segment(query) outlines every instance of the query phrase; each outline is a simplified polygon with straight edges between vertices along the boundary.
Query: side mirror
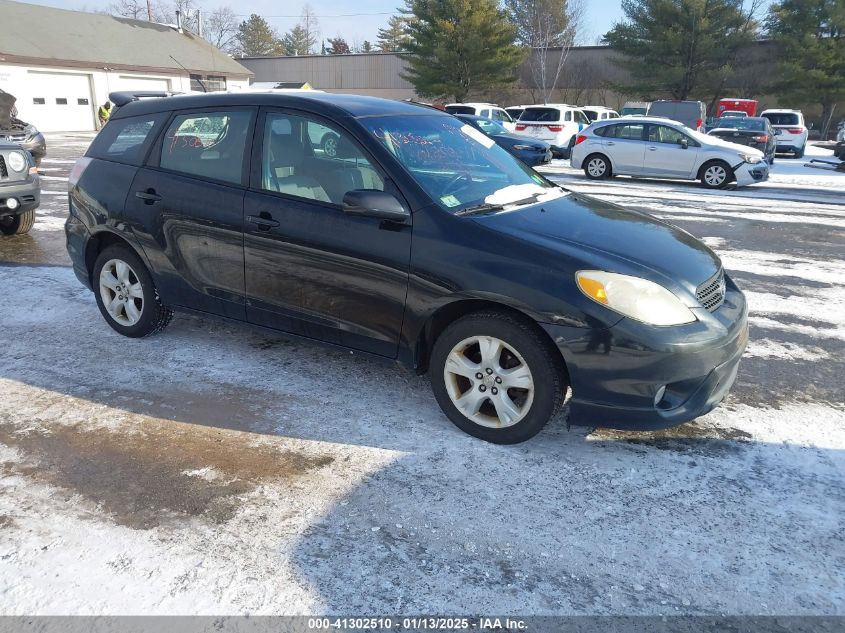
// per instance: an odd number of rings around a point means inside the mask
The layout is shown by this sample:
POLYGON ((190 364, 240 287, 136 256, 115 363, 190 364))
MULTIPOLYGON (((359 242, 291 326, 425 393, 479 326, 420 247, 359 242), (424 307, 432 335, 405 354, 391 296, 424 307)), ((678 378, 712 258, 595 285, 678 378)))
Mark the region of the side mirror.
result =
POLYGON ((688 149, 689 145, 689 141, 685 138, 681 138, 679 139, 678 140, 678 144, 684 149, 688 149))
POLYGON ((345 213, 356 216, 370 217, 400 222, 410 219, 410 214, 392 194, 386 192, 375 190, 358 189, 349 191, 343 196, 342 208, 345 213))

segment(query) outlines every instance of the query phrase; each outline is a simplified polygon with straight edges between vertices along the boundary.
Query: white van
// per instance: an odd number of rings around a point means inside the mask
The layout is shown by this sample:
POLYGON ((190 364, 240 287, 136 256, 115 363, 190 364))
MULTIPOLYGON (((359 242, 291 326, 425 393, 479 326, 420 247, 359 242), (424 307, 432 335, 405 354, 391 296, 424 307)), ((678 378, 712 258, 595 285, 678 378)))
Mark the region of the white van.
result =
POLYGON ((486 103, 471 103, 454 103, 445 105, 445 111, 451 114, 466 114, 478 116, 496 121, 503 125, 508 131, 513 132, 515 128, 514 121, 506 110, 494 104, 486 103))

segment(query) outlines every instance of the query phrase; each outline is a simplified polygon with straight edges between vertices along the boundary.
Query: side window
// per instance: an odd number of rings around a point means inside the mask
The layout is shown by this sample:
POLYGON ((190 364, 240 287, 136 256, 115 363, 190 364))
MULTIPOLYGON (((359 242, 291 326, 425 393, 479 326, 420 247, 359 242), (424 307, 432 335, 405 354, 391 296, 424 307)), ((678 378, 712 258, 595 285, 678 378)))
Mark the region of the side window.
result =
POLYGON ((194 113, 176 116, 166 133, 162 147, 159 165, 162 168, 186 174, 238 184, 242 182, 245 149, 252 114, 247 111, 223 111, 194 113))
POLYGON ((564 121, 572 121, 572 111, 567 111, 565 112, 564 121))
POLYGON ((614 130, 615 132, 614 137, 620 139, 634 140, 639 141, 643 139, 644 128, 644 124, 639 123, 637 124, 623 124, 614 126, 614 130))
POLYGON ((167 118, 167 113, 158 113, 153 115, 120 119, 112 119, 96 136, 87 154, 92 157, 139 166, 142 163, 147 150, 155 135, 153 130, 167 118))
POLYGON ((490 110, 488 109, 482 109, 480 112, 479 116, 486 118, 490 118, 490 110))
POLYGON ((492 110, 492 119, 499 121, 504 121, 509 122, 510 118, 505 111, 497 109, 492 110))
POLYGON ((384 181, 347 133, 338 128, 310 118, 291 114, 270 112, 266 116, 263 134, 261 180, 261 189, 318 201, 340 205, 346 192, 358 189, 384 190, 384 181))
POLYGON ((687 139, 688 137, 681 132, 670 127, 662 125, 651 125, 649 128, 649 141, 668 144, 678 144, 681 139, 687 139))

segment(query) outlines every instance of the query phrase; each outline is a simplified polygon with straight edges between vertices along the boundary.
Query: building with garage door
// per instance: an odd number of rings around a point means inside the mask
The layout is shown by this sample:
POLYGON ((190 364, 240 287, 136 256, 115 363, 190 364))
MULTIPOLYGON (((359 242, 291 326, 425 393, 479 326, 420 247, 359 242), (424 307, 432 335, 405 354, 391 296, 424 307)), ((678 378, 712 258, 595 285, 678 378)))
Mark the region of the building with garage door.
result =
POLYGON ((209 90, 241 89, 247 86, 252 73, 229 56, 195 34, 166 25, 131 19, 0 0, 0 89, 17 97, 18 118, 33 124, 42 131, 79 131, 96 129, 96 109, 106 101, 110 92, 122 90, 164 90, 181 92, 209 90))

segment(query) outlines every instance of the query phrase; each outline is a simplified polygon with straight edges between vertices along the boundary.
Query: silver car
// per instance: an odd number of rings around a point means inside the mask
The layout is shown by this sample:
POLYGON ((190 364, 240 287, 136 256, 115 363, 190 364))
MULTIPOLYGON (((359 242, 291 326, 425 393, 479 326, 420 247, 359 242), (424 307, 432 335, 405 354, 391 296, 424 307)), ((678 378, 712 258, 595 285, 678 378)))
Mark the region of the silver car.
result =
POLYGON ((697 132, 675 121, 659 117, 633 116, 594 123, 578 134, 570 159, 571 166, 585 171, 586 176, 591 179, 607 178, 616 175, 640 176, 701 181, 702 185, 709 188, 722 188, 733 182, 740 186, 766 181, 769 174, 769 165, 763 159, 763 153, 755 149, 735 144, 697 132))

